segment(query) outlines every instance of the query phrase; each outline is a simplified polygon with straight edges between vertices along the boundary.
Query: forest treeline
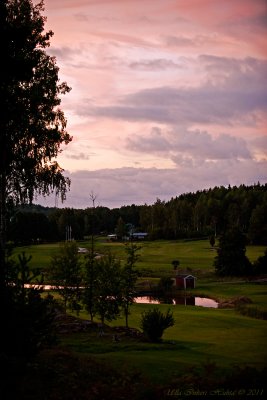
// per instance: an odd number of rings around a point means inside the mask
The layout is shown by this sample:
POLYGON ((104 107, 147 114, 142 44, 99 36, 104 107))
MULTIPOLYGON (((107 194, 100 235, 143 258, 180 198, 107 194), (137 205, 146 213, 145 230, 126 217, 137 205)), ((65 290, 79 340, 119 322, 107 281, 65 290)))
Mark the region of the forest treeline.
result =
POLYGON ((238 186, 217 187, 192 193, 183 194, 166 201, 156 200, 153 205, 133 205, 110 209, 102 206, 92 207, 88 198, 88 208, 83 209, 65 208, 50 208, 37 205, 14 207, 9 211, 8 234, 8 239, 18 244, 30 243, 44 241, 53 241, 64 240, 68 229, 68 235, 77 240, 92 235, 116 233, 119 239, 132 232, 147 232, 150 240, 161 239, 200 238, 214 235, 219 237, 226 229, 237 227, 246 235, 250 243, 267 245, 267 184, 257 184, 249 186, 242 185, 238 186))

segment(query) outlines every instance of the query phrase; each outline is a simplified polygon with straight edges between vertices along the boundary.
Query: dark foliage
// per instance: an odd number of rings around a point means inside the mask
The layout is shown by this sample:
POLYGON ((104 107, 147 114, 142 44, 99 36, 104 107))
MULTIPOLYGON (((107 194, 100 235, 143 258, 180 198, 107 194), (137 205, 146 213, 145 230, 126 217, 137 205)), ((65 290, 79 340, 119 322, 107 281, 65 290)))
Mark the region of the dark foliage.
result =
POLYGON ((24 252, 18 256, 18 262, 13 261, 9 261, 9 266, 12 265, 9 269, 8 282, 4 300, 1 304, 1 343, 0 358, 9 360, 12 359, 29 359, 37 353, 45 346, 52 344, 56 341, 56 337, 54 329, 54 323, 56 303, 52 296, 42 296, 42 290, 38 287, 28 289, 27 285, 31 284, 39 274, 39 271, 30 270, 28 264, 32 256, 27 257, 24 252))
POLYGON ((266 248, 264 255, 259 257, 255 262, 253 265, 254 269, 254 274, 260 275, 261 274, 267 274, 267 250, 266 248))
POLYGON ((22 303, 19 295, 14 291, 17 289, 10 289, 9 295, 8 306, 6 310, 2 309, 1 318, 1 344, 0 357, 2 361, 16 359, 27 360, 31 358, 43 348, 56 342, 56 335, 54 330, 55 306, 55 300, 50 296, 43 298, 39 289, 27 289, 22 303))
POLYGON ((219 368, 216 363, 208 360, 200 366, 193 366, 186 371, 180 376, 174 379, 167 390, 164 393, 166 398, 177 395, 179 399, 202 398, 208 398, 219 397, 225 399, 233 398, 234 399, 238 399, 252 396, 255 398, 262 398, 266 392, 267 388, 266 377, 266 368, 259 370, 253 367, 234 365, 231 371, 225 374, 219 368))
POLYGON ((141 320, 141 328, 148 339, 152 342, 160 342, 163 334, 166 329, 174 325, 174 320, 173 315, 169 308, 166 313, 167 314, 162 313, 158 308, 154 308, 142 313, 141 320))
POLYGON ((225 276, 234 276, 251 275, 253 271, 252 272, 252 267, 248 259, 245 254, 246 252, 246 245, 247 241, 245 236, 239 229, 235 228, 225 232, 221 237, 219 241, 219 246, 217 250, 217 255, 214 262, 215 270, 218 275, 225 276))
POLYGON ((160 400, 161 398, 155 387, 149 382, 143 379, 139 372, 136 373, 123 370, 118 370, 102 362, 94 360, 90 357, 80 356, 71 352, 57 348, 57 349, 46 351, 40 354, 34 361, 23 368, 19 366, 9 368, 8 374, 4 372, 5 380, 0 376, 0 397, 4 399, 53 400, 102 400, 106 399, 115 400, 160 400))
MULTIPOLYGON (((46 53, 46 48, 49 47, 53 31, 44 32, 44 28, 46 19, 42 14, 44 10, 43 0, 34 5, 32 0, 6 0, 0 2, 0 48, 2 61, 0 65, 0 219, 0 296, 5 297, 7 221, 12 221, 10 213, 16 204, 31 203, 37 194, 48 195, 53 191, 64 200, 70 184, 69 179, 64 176, 63 171, 56 160, 63 144, 68 144, 72 139, 66 130, 67 121, 60 107, 62 96, 71 90, 65 82, 59 82, 58 71, 55 58, 46 53)), ((24 218, 21 214, 20 232, 18 236, 11 227, 11 235, 16 240, 22 241, 25 233, 25 227, 23 230, 24 218)), ((40 231, 36 233, 37 224, 33 223, 30 229, 30 238, 35 240, 40 231)), ((33 215, 31 221, 37 218, 42 217, 33 215)))
POLYGON ((79 302, 81 297, 82 272, 81 268, 82 264, 78 251, 78 247, 75 241, 62 243, 58 253, 53 256, 51 262, 48 275, 51 283, 58 289, 58 293, 63 301, 63 305, 65 312, 68 308, 79 313, 81 307, 79 302))
POLYGON ((170 293, 172 291, 173 287, 173 279, 170 277, 161 277, 157 287, 157 291, 164 293, 162 294, 170 293))
MULTIPOLYGON (((83 210, 68 209, 42 208, 35 206, 31 209, 14 209, 10 214, 11 220, 9 238, 13 240, 15 229, 17 233, 16 240, 23 240, 23 230, 16 215, 18 211, 22 213, 31 211, 44 213, 48 218, 50 230, 44 227, 44 239, 49 240, 65 239, 65 230, 67 225, 71 226, 74 239, 80 239, 93 233, 97 235, 118 232, 121 237, 126 233, 128 228, 134 231, 149 232, 149 239, 211 238, 211 246, 216 236, 218 237, 226 230, 237 227, 248 236, 250 243, 257 244, 267 244, 267 223, 266 219, 267 195, 267 185, 258 184, 251 186, 242 185, 238 187, 217 187, 207 190, 184 194, 165 202, 158 200, 151 206, 145 205, 138 206, 132 205, 114 209, 102 207, 87 208, 83 210)), ((37 236, 30 222, 28 236, 34 241, 37 236)), ((32 217, 27 215, 27 221, 32 217)))

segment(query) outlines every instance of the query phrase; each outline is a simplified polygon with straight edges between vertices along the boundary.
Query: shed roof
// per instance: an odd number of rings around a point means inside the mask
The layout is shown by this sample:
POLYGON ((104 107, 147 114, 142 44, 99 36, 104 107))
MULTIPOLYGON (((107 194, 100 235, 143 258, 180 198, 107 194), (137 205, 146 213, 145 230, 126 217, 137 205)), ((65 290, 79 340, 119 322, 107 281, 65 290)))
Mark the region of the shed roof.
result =
POLYGON ((195 279, 197 278, 191 275, 185 274, 178 274, 174 277, 178 278, 189 279, 195 279))

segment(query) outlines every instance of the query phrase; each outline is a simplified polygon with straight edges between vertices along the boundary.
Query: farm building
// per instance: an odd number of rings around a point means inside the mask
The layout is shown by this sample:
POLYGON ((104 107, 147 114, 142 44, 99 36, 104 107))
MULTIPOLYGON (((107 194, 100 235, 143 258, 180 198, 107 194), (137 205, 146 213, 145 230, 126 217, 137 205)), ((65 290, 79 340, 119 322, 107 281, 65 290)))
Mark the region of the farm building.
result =
POLYGON ((137 233, 132 233, 131 236, 132 239, 141 240, 143 240, 147 238, 148 234, 149 233, 141 232, 135 232, 137 233))
POLYGON ((117 241, 118 238, 116 234, 110 234, 107 236, 109 241, 117 241))
POLYGON ((175 287, 183 289, 191 288, 195 288, 195 283, 196 279, 194 276, 185 274, 177 274, 175 277, 175 281, 174 283, 175 287))
MULTIPOLYGON (((120 239, 124 241, 129 240, 143 240, 147 239, 148 235, 148 233, 142 232, 135 232, 137 233, 132 233, 128 236, 124 236, 120 238, 120 239)), ((115 234, 109 234, 107 237, 109 241, 117 241, 119 239, 117 235, 115 234)))

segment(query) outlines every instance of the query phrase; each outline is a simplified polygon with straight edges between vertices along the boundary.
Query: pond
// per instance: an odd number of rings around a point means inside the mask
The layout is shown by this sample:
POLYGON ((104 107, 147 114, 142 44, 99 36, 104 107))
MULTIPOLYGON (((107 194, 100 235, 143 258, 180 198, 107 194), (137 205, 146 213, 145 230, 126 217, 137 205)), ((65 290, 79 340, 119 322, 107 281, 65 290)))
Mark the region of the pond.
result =
POLYGON ((218 303, 214 300, 209 298, 193 296, 181 296, 173 298, 158 298, 150 296, 139 296, 135 298, 135 302, 137 303, 144 304, 164 304, 183 305, 198 306, 212 308, 218 308, 218 303))
MULTIPOLYGON (((151 296, 145 295, 147 296, 139 296, 135 297, 135 303, 144 304, 165 304, 182 305, 199 306, 211 308, 218 308, 218 303, 214 300, 209 298, 193 296, 184 296, 182 295, 174 297, 161 297, 155 296, 149 295, 151 296)), ((25 284, 24 286, 28 288, 37 288, 45 290, 52 290, 59 289, 58 287, 49 285, 43 285, 25 284)))

